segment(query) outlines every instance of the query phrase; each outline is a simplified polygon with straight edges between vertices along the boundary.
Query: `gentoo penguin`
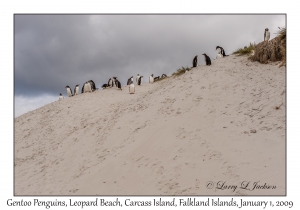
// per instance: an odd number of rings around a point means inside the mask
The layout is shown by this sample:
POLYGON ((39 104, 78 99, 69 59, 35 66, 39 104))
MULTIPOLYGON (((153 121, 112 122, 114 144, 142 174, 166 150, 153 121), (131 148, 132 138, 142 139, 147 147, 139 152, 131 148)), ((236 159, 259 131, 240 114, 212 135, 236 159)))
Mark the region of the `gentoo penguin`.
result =
POLYGON ((205 54, 201 54, 205 56, 205 59, 206 65, 210 66, 211 64, 211 59, 208 57, 210 56, 208 56, 204 53, 205 54))
POLYGON ((219 49, 220 50, 219 53, 220 55, 221 53, 222 57, 227 56, 229 56, 225 54, 225 51, 222 47, 218 46, 217 45, 216 50, 219 49))
POLYGON ((151 85, 154 81, 154 77, 153 76, 155 75, 151 74, 149 78, 149 82, 151 85))
POLYGON ((79 84, 77 84, 74 89, 74 95, 78 95, 79 93, 79 84))
POLYGON ((90 83, 91 87, 91 91, 95 91, 96 89, 96 88, 95 84, 93 80, 89 80, 88 82, 90 83))
POLYGON ((143 76, 140 76, 138 80, 138 85, 141 85, 143 76))
POLYGON ((64 87, 67 88, 67 93, 69 97, 73 96, 71 88, 68 86, 64 87))
POLYGON ((219 52, 216 57, 216 59, 221 58, 224 56, 219 52))
POLYGON ((62 100, 63 98, 62 93, 60 93, 59 100, 62 100))
POLYGON ((270 38, 270 33, 268 28, 266 28, 264 34, 264 41, 268 41, 270 38))
POLYGON ((117 87, 116 83, 117 77, 113 77, 113 86, 116 86, 117 87))
POLYGON ((115 83, 117 88, 122 90, 120 81, 116 79, 115 78, 115 83))
POLYGON ((162 74, 161 78, 167 77, 167 75, 166 74, 162 74))
POLYGON ((154 78, 154 82, 155 81, 160 79, 160 76, 158 76, 154 78))
POLYGON ((107 84, 103 84, 102 87, 104 89, 108 87, 108 85, 107 84))
POLYGON ((112 79, 111 77, 108 81, 107 85, 110 87, 112 87, 112 79))
POLYGON ((196 55, 193 60, 193 67, 197 67, 197 59, 198 55, 196 55))
POLYGON ((138 84, 138 79, 139 81, 140 76, 138 73, 136 79, 136 84, 138 84))
POLYGON ((84 86, 83 93, 90 92, 92 92, 91 85, 91 83, 89 82, 85 82, 84 86))
POLYGON ((135 92, 135 88, 134 84, 131 84, 129 87, 129 92, 130 94, 134 94, 135 92))
POLYGON ((127 82, 127 85, 129 85, 133 83, 133 76, 129 78, 127 82))

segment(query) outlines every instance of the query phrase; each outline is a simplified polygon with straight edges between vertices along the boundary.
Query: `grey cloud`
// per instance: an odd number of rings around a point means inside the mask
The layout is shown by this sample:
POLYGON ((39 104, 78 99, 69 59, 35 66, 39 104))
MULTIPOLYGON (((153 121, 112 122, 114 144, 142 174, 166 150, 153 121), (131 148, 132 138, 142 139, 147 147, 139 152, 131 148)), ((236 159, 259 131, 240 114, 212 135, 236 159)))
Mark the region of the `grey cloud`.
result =
MULTIPOLYGON (((45 94, 56 95, 61 92, 65 94, 64 86, 68 85, 73 88, 77 84, 82 84, 88 80, 93 79, 98 87, 107 82, 108 78, 116 75, 124 86, 128 78, 139 73, 147 78, 150 74, 159 75, 163 73, 170 74, 182 66, 191 66, 193 57, 197 54, 205 53, 213 59, 216 54, 215 49, 216 45, 223 46, 228 55, 238 48, 247 45, 251 42, 261 42, 263 35, 263 31, 267 26, 273 34, 278 26, 284 26, 285 20, 285 15, 15 15, 14 27, 15 31, 14 55, 15 59, 15 94, 26 96, 45 94)), ((204 59, 199 56, 200 63, 204 63, 204 59)))

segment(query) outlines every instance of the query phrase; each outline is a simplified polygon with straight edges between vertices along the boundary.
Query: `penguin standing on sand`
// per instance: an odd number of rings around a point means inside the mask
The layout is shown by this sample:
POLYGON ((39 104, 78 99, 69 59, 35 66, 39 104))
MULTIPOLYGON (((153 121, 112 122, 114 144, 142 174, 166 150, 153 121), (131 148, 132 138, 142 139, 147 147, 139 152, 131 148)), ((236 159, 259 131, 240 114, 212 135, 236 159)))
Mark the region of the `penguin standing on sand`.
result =
POLYGON ((139 81, 140 76, 138 73, 136 79, 136 84, 138 84, 138 79, 139 81))
POLYGON ((138 80, 138 85, 141 85, 143 76, 140 76, 138 80))
POLYGON ((89 82, 85 82, 85 84, 84 84, 82 89, 82 93, 91 92, 92 92, 91 83, 89 82))
POLYGON ((110 87, 112 87, 112 78, 109 78, 107 85, 110 87))
POLYGON ((74 95, 78 95, 79 93, 79 84, 77 84, 74 89, 74 95))
POLYGON ((96 86, 93 80, 89 80, 88 82, 89 82, 91 86, 91 90, 92 92, 96 90, 96 86))
POLYGON ((208 57, 210 56, 208 56, 204 53, 205 54, 201 54, 205 56, 205 59, 206 65, 210 66, 211 64, 211 59, 208 57))
POLYGON ((115 79, 115 83, 117 88, 121 90, 122 90, 121 86, 121 82, 120 84, 119 80, 115 79))
POLYGON ((104 89, 108 87, 108 85, 107 84, 103 84, 102 87, 104 89))
POLYGON ((127 82, 127 85, 129 85, 133 83, 133 76, 129 78, 127 82))
POLYGON ((154 78, 154 81, 156 81, 160 79, 160 76, 158 76, 154 78))
POLYGON ((68 98, 69 97, 73 96, 71 88, 68 86, 64 87, 67 89, 68 98))
POLYGON ((193 67, 197 67, 197 59, 198 55, 196 55, 193 60, 193 67))
POLYGON ((134 94, 135 92, 135 87, 133 83, 129 86, 129 92, 130 94, 134 94))
POLYGON ((113 77, 112 84, 113 87, 116 86, 116 81, 117 77, 113 77))
POLYGON ((149 78, 149 82, 151 85, 154 81, 154 77, 153 76, 155 75, 151 74, 149 78))
POLYGON ((62 100, 63 98, 62 93, 60 93, 59 100, 62 100))
POLYGON ((218 49, 221 51, 218 53, 222 55, 222 57, 229 56, 225 54, 225 51, 222 47, 218 46, 217 45, 216 50, 218 49))

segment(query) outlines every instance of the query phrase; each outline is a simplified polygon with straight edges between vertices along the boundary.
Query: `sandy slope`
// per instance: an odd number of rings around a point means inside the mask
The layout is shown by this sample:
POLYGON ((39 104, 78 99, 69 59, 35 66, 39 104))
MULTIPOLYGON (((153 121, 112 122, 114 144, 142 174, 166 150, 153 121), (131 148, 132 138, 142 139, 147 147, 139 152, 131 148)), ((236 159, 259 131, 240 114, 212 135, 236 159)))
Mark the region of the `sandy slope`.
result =
POLYGON ((265 65, 250 62, 244 57, 229 56, 225 58, 212 61, 212 66, 200 66, 180 76, 169 78, 153 84, 146 84, 136 87, 136 94, 130 95, 126 86, 122 91, 113 88, 80 95, 52 103, 23 115, 15 119, 15 195, 284 195, 286 188, 285 141, 286 105, 285 68, 270 64, 265 65), (263 189, 246 190, 240 188, 242 183, 250 182, 247 188, 252 189, 254 182, 264 185, 276 186, 276 189, 263 189), (210 180, 214 185, 207 184, 210 180), (237 185, 236 189, 230 188, 237 185))

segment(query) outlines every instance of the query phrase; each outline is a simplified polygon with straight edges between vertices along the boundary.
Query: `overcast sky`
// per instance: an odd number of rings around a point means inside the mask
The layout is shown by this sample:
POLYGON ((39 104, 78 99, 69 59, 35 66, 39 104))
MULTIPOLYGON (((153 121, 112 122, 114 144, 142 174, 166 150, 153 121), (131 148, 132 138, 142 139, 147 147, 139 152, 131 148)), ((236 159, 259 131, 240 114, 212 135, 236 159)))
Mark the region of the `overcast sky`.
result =
POLYGON ((275 37, 279 27, 285 27, 285 15, 146 15, 21 15, 15 14, 14 19, 14 69, 15 117, 54 101, 58 99, 59 93, 68 96, 64 86, 69 85, 73 90, 76 84, 80 84, 80 90, 83 83, 92 79, 99 88, 113 76, 117 76, 124 87, 128 78, 139 74, 144 76, 144 82, 148 82, 149 75, 159 76, 164 73, 170 75, 181 67, 192 66, 192 61, 195 55, 198 55, 198 63, 203 65, 204 59, 201 54, 205 53, 213 60, 216 56, 216 45, 222 46, 225 50, 226 54, 230 54, 237 49, 245 46, 252 42, 258 43, 262 41, 265 27, 270 29, 271 39, 275 37))

